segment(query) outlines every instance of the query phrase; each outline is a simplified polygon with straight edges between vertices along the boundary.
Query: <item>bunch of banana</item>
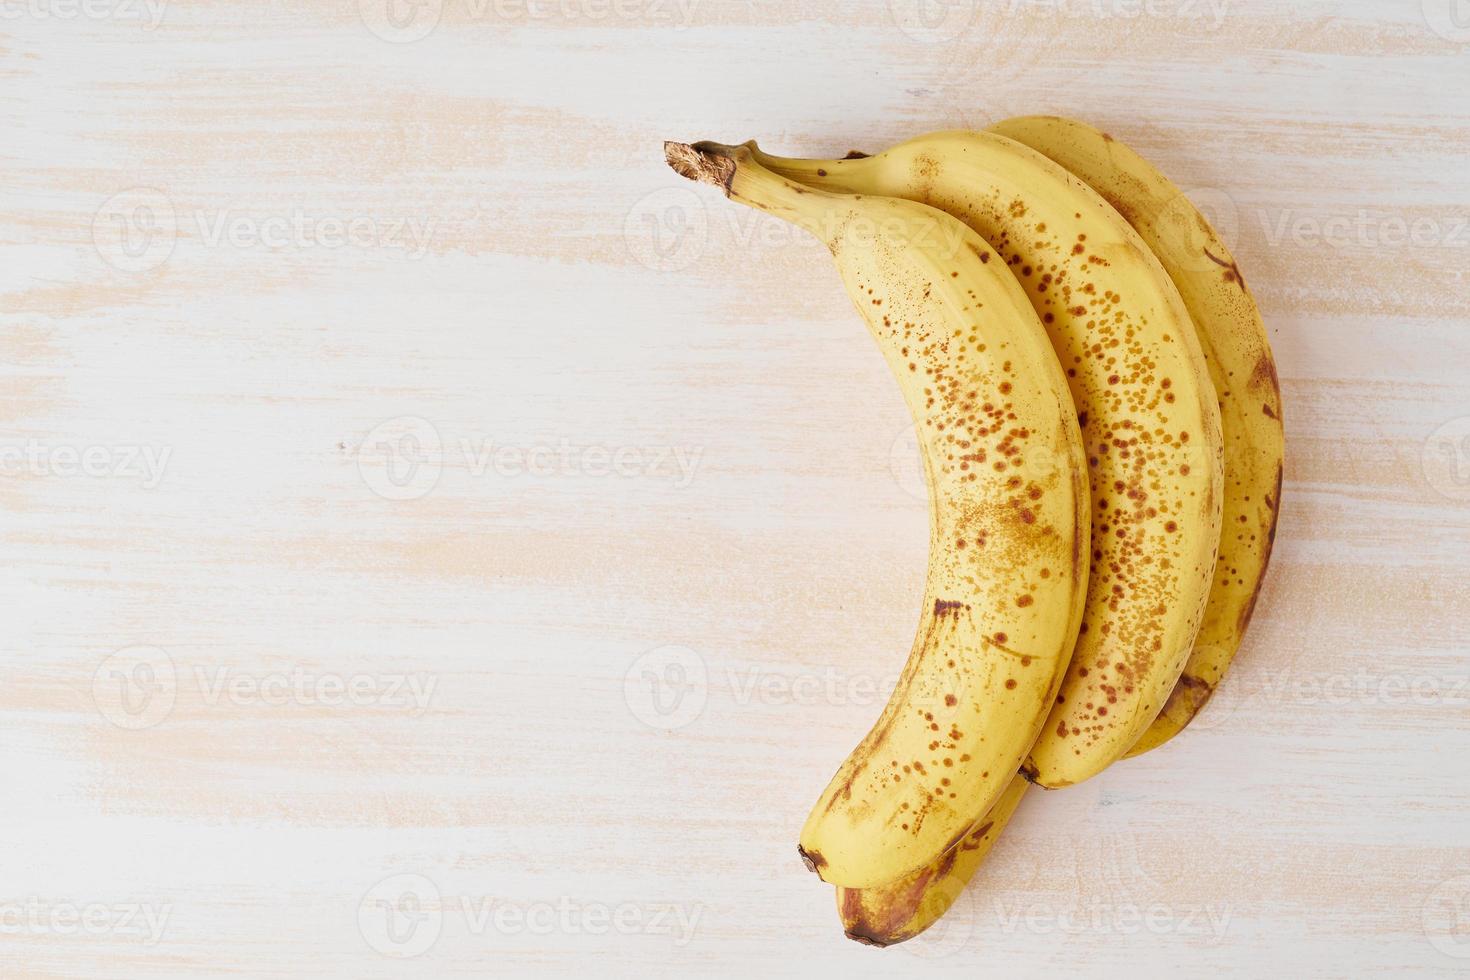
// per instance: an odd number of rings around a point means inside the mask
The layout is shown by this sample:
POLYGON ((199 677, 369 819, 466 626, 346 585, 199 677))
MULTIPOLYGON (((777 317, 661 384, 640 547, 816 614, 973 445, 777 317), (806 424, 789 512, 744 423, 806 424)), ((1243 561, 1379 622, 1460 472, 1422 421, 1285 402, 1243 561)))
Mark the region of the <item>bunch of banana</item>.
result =
POLYGON ((931 504, 930 566, 917 638, 891 702, 821 795, 801 833, 799 849, 809 868, 837 887, 839 911, 849 937, 882 947, 917 935, 944 914, 981 863, 1032 782, 1053 790, 1089 779, 1119 759, 1156 747, 1184 728, 1217 686, 1246 628, 1274 538, 1283 448, 1275 370, 1261 321, 1235 261, 1196 208, 1147 162, 1097 130, 1065 120, 1039 117, 1005 121, 989 131, 930 134, 876 155, 827 160, 784 159, 744 146, 666 144, 667 161, 684 176, 720 185, 731 198, 807 227, 830 247, 851 295, 897 376, 919 430, 931 504))

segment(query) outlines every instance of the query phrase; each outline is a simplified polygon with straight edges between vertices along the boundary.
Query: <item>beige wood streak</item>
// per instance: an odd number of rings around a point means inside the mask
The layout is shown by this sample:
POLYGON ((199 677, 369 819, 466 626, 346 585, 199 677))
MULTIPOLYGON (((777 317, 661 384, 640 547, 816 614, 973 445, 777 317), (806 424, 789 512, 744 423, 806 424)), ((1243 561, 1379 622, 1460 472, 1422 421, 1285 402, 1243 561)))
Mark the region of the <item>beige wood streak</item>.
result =
POLYGON ((1034 976, 1188 972, 1462 975, 1470 948, 1470 667, 1470 296, 1468 30, 1453 30, 1452 3, 1034 3, 963 4, 965 33, 899 29, 913 3, 572 3, 558 7, 447 0, 427 37, 389 44, 381 4, 196 2, 85 8, 31 0, 0 20, 0 444, 52 454, 38 471, 10 459, 0 487, 0 567, 6 627, 0 652, 0 974, 31 977, 584 975, 883 974, 1034 976), (1091 119, 1134 144, 1194 193, 1227 232, 1265 313, 1280 366, 1290 451, 1277 556, 1248 645, 1213 706, 1178 743, 1069 792, 1029 798, 979 881, 935 934, 885 953, 842 939, 827 891, 801 869, 792 845, 809 802, 872 717, 909 644, 924 560, 926 519, 903 407, 818 247, 673 179, 658 159, 661 138, 759 138, 773 150, 828 154, 1044 110, 1091 119), (423 418, 443 449, 438 484, 417 499, 386 500, 383 463, 362 445, 382 422, 423 418), (650 726, 640 669, 680 659, 702 671, 704 710, 685 725, 650 726), (414 959, 372 920, 381 882, 393 895, 430 881, 438 940, 414 959), (168 715, 130 730, 114 673, 162 654, 175 682, 168 715), (66 475, 58 447, 99 448, 112 467, 134 446, 168 455, 162 474, 66 475), (370 686, 352 705, 253 689, 294 675, 370 686), (164 229, 137 261, 119 252, 117 214, 164 229), (573 460, 529 476, 476 451, 561 453, 573 460), (623 449, 633 475, 602 475, 587 446, 623 449), (397 677, 434 685, 422 710, 385 690, 397 677), (235 218, 244 232, 286 227, 277 247, 230 237, 235 218), (361 235, 338 248, 319 244, 323 219, 361 235), (670 448, 695 461, 688 479, 653 459, 670 448), (156 942, 141 911, 165 916, 156 942))

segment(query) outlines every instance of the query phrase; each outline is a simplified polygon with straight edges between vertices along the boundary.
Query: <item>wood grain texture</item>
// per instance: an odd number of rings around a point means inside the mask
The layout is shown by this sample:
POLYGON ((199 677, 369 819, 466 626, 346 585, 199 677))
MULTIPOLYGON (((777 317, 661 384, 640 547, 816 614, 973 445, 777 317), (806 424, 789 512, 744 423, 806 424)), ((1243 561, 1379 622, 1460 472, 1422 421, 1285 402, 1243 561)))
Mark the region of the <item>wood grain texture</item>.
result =
POLYGON ((1470 191, 1470 12, 1458 0, 1049 2, 921 3, 432 0, 411 4, 18 0, 0 7, 0 747, 0 973, 14 977, 644 975, 1160 976, 1167 973, 1463 976, 1470 965, 1470 191), (910 642, 928 542, 918 463, 903 405, 818 245, 672 177, 659 158, 662 138, 760 139, 772 151, 826 155, 1025 112, 1073 114, 1125 138, 1193 193, 1229 238, 1263 307, 1283 379, 1289 458, 1276 558, 1238 668, 1179 742, 1063 793, 1033 794, 945 925, 912 944, 879 952, 842 939, 828 891, 802 869, 793 846, 808 805, 882 703, 910 642))

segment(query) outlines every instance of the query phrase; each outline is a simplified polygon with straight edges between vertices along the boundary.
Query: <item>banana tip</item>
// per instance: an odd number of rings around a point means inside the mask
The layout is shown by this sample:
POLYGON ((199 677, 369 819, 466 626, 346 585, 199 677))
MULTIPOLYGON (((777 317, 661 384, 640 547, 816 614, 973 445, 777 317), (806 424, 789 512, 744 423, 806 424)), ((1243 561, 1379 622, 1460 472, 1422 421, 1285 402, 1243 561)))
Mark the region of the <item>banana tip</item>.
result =
POLYGON ((798 843, 797 852, 808 871, 821 875, 821 868, 825 867, 827 860, 816 850, 809 851, 798 843))
POLYGON ((736 170, 735 162, 729 156, 712 150, 712 144, 689 144, 666 140, 663 144, 666 162, 675 172, 688 179, 721 187, 728 193, 730 182, 736 170))

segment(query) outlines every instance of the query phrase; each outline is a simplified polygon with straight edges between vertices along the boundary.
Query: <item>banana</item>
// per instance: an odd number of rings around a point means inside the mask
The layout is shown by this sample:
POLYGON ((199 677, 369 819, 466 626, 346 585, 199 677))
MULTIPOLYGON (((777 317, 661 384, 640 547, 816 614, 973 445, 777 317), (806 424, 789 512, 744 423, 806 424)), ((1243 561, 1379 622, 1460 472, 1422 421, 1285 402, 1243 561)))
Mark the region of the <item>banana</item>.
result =
POLYGON ((847 936, 863 944, 883 947, 902 942, 923 932, 947 912, 989 853, 995 841, 1016 810, 1029 785, 1020 775, 1014 777, 994 806, 970 832, 937 861, 888 885, 863 889, 837 888, 837 907, 847 936))
POLYGON ((1161 714, 1128 753, 1131 757, 1158 747, 1184 729, 1209 699, 1231 663, 1247 627, 1270 559, 1279 508, 1284 451, 1281 401, 1276 369, 1262 319, 1234 257, 1214 229, 1183 192, 1136 152, 1106 134, 1084 124, 1055 117, 1022 117, 1004 121, 990 128, 1045 155, 1085 181, 1129 221, 1155 253, 1178 288, 1194 320, 1219 401, 1225 452, 1224 518, 1216 574, 1193 651, 1161 714))
POLYGON ((827 193, 786 180, 759 164, 753 146, 665 144, 667 162, 683 176, 720 186, 730 198, 807 228, 829 247, 848 290, 897 379, 917 427, 930 493, 930 554, 918 635, 894 693, 874 727, 844 762, 816 804, 801 833, 799 853, 824 880, 851 888, 878 885, 916 871, 966 836, 1008 785, 1040 730, 1060 684, 1080 626, 1089 546, 1088 495, 1081 437, 1062 367, 1023 291, 989 244, 948 215, 908 201, 827 193))
POLYGON ((1065 367, 1088 449, 1092 494, 1092 562, 1082 633, 1054 708, 1022 771, 1047 789, 1073 785, 1091 777, 1127 753, 1154 721, 1184 669, 1210 589, 1220 534, 1223 480, 1219 407, 1192 322, 1178 291, 1138 233, 1086 184, 1040 153, 992 133, 946 132, 917 138, 875 156, 832 160, 793 160, 755 152, 755 159, 779 174, 821 190, 905 198, 948 211, 992 243, 1026 289, 1065 367))
MULTIPOLYGON (((1281 402, 1276 372, 1264 326, 1235 260, 1207 220, 1177 187, 1134 151, 1086 124, 1052 117, 1027 117, 1003 121, 990 129, 1032 147, 1084 180, 1129 221, 1157 256, 1179 290, 1193 320, 1219 397, 1225 460, 1224 516, 1216 575, 1193 651, 1161 714, 1128 753, 1129 758, 1162 745, 1183 730, 1208 699, 1228 667, 1248 625, 1270 557, 1279 506, 1284 445, 1281 402)), ((974 850, 952 853, 902 881, 875 889, 839 890, 839 908, 848 936, 869 944, 888 945, 919 935, 943 915, 977 870, 1023 794, 1025 784, 1017 780, 966 841, 982 838, 974 850)))

